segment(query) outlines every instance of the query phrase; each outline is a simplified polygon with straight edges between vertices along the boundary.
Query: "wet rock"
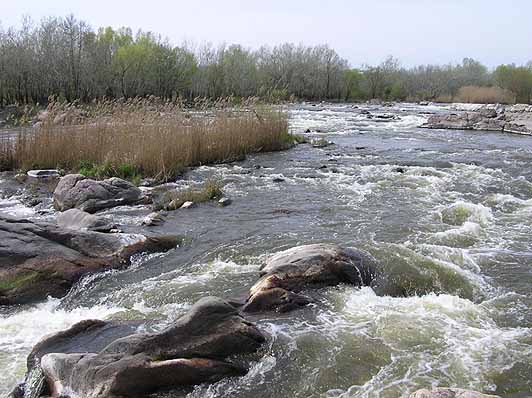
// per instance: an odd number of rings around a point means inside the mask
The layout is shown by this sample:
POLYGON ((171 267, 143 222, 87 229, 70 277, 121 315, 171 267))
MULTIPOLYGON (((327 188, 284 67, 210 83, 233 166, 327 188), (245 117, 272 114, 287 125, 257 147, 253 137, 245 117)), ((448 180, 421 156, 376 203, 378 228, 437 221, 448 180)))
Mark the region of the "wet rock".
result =
POLYGON ((195 206, 195 203, 191 201, 185 201, 180 207, 180 209, 187 209, 191 208, 195 206))
POLYGON ((59 178, 60 174, 58 170, 52 169, 46 169, 42 170, 30 170, 26 173, 28 177, 37 178, 42 178, 40 179, 49 178, 59 178))
POLYGON ((346 283, 358 286, 369 286, 376 277, 377 269, 376 261, 367 253, 354 249, 345 248, 332 244, 314 244, 303 246, 295 247, 276 254, 261 268, 260 278, 250 290, 248 298, 243 308, 246 312, 274 311, 285 312, 307 304, 310 300, 299 292, 309 288, 316 288, 346 283))
POLYGON ((155 226, 160 225, 164 222, 164 218, 162 214, 159 212, 153 212, 149 214, 142 220, 142 225, 149 226, 155 226))
POLYGON ((407 170, 405 169, 407 168, 402 167, 397 167, 392 171, 403 174, 404 172, 405 174, 407 170))
POLYGON ((68 229, 79 230, 85 230, 101 232, 107 232, 116 227, 109 219, 91 214, 74 208, 61 213, 57 216, 57 223, 59 227, 68 229))
POLYGON ((321 138, 319 139, 312 139, 310 143, 314 148, 324 148, 334 144, 333 143, 325 139, 321 138))
MULTIPOLYGON (((264 343, 265 338, 255 326, 243 318, 231 304, 214 296, 200 300, 183 316, 159 333, 137 333, 118 338, 103 347, 88 342, 84 351, 63 349, 65 342, 75 340, 73 345, 83 347, 77 340, 80 333, 66 333, 67 337, 61 339, 58 349, 41 357, 40 362, 50 397, 71 396, 81 396, 87 398, 108 398, 120 396, 140 396, 161 390, 166 390, 182 386, 216 382, 226 377, 243 376, 248 370, 242 360, 235 364, 227 358, 237 355, 253 353, 264 343)), ((78 324, 72 328, 85 329, 78 324)), ((48 343, 40 346, 48 347, 48 343)))
POLYGON ((0 305, 27 303, 42 300, 49 296, 58 297, 64 296, 77 281, 84 275, 113 268, 120 268, 128 265, 130 257, 136 253, 146 251, 164 251, 176 247, 179 242, 178 237, 146 237, 142 235, 124 234, 111 234, 62 228, 54 224, 4 217, 0 217, 0 305))
POLYGON ((143 196, 141 190, 129 182, 118 178, 111 178, 106 180, 100 181, 89 179, 82 175, 78 174, 71 174, 61 178, 53 194, 54 206, 58 211, 64 211, 72 208, 76 208, 90 213, 94 213, 100 210, 122 205, 135 204, 142 200, 143 196))
POLYGON ((231 198, 223 197, 219 199, 217 203, 218 203, 219 206, 224 207, 229 206, 232 202, 231 198))
POLYGON ((18 183, 22 184, 23 183, 27 180, 27 174, 21 173, 15 175, 15 179, 18 183))
POLYGON ((159 181, 153 178, 147 178, 143 179, 139 185, 139 186, 144 187, 152 187, 156 186, 159 182, 159 181))
POLYGON ((285 181, 285 179, 280 177, 275 177, 271 180, 275 183, 280 183, 285 181))
POLYGON ((488 131, 497 131, 532 135, 532 114, 526 113, 514 112, 512 107, 505 108, 501 105, 487 105, 479 108, 474 111, 457 113, 439 114, 433 115, 420 127, 434 129, 452 129, 465 130, 488 131))
POLYGON ((499 396, 482 394, 482 393, 470 390, 461 389, 457 388, 443 388, 434 388, 431 390, 425 389, 419 390, 410 395, 410 398, 500 398, 499 396))

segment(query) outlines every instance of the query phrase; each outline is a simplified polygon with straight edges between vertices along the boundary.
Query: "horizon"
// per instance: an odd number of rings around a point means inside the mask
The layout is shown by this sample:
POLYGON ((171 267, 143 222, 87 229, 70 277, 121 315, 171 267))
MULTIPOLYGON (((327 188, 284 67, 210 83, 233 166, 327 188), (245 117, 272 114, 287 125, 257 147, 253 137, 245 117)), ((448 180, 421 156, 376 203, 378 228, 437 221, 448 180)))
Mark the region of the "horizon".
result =
POLYGON ((500 64, 525 64, 532 59, 532 43, 528 39, 532 34, 532 25, 527 23, 527 15, 532 14, 532 4, 522 0, 510 0, 502 10, 495 1, 470 0, 466 6, 457 0, 448 0, 431 5, 425 0, 411 0, 403 1, 383 0, 369 4, 339 0, 333 2, 338 5, 324 10, 317 0, 303 2, 298 0, 287 5, 275 0, 266 9, 255 2, 230 1, 223 4, 208 0, 198 4, 169 4, 162 0, 153 0, 148 8, 139 8, 140 2, 108 1, 96 0, 89 4, 78 1, 57 0, 43 4, 35 0, 23 0, 16 3, 4 5, 0 25, 4 29, 20 26, 24 17, 29 16, 35 23, 47 17, 63 17, 70 14, 86 22, 94 29, 110 26, 114 28, 129 27, 134 33, 139 30, 152 32, 167 38, 175 45, 183 43, 239 44, 247 48, 256 49, 263 45, 271 46, 286 42, 309 45, 326 44, 333 48, 355 68, 378 64, 391 55, 399 60, 404 67, 426 64, 458 64, 466 57, 476 59, 491 69, 500 64), (433 16, 438 15, 439 19, 450 23, 434 23, 433 16), (454 45, 459 41, 460 47, 454 45))

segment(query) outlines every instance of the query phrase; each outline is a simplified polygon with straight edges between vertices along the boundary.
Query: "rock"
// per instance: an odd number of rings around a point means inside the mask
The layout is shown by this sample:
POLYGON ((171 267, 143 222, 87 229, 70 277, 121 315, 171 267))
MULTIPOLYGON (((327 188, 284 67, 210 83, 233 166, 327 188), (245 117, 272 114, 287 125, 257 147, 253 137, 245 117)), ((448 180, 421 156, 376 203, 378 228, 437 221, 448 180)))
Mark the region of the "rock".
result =
POLYGON ((403 174, 404 173, 407 171, 404 167, 397 167, 392 171, 403 174))
POLYGON ((0 224, 0 305, 28 303, 46 299, 48 296, 63 297, 81 277, 87 274, 127 266, 132 255, 144 251, 165 251, 177 246, 180 240, 176 237, 146 237, 142 235, 124 234, 111 234, 62 228, 54 224, 18 219, 8 218, 1 216, 0 224))
POLYGON ((150 393, 182 386, 216 382, 226 377, 243 376, 248 370, 241 357, 237 362, 231 362, 229 358, 239 355, 253 353, 264 343, 265 337, 253 324, 245 320, 227 301, 214 297, 209 297, 200 300, 183 316, 160 332, 129 334, 109 342, 107 338, 99 339, 103 344, 95 344, 86 337, 98 335, 107 323, 93 325, 98 329, 87 332, 85 325, 76 325, 59 338, 59 342, 51 352, 49 342, 40 343, 40 352, 49 351, 42 357, 40 362, 50 397, 75 396, 87 398, 114 398, 120 396, 144 396, 150 393), (80 335, 84 341, 79 341, 80 335), (71 346, 77 347, 72 351, 71 346))
POLYGON ((466 112, 443 114, 432 115, 425 124, 420 127, 434 129, 452 129, 465 130, 488 131, 496 131, 532 135, 532 114, 512 111, 515 109, 519 110, 525 108, 505 107, 499 104, 495 105, 486 105, 474 108, 466 112))
POLYGON ((331 145, 333 145, 333 143, 328 141, 328 140, 321 138, 319 139, 312 139, 310 143, 315 148, 322 148, 327 147, 331 145))
POLYGON ((410 398, 500 398, 499 396, 482 394, 482 393, 470 390, 461 389, 457 388, 443 388, 434 388, 431 390, 425 389, 419 390, 410 395, 410 398))
POLYGON ((64 211, 72 208, 76 208, 90 213, 94 213, 101 210, 121 205, 135 204, 143 199, 142 193, 140 189, 129 182, 118 178, 111 178, 106 180, 100 181, 89 179, 82 175, 78 174, 71 174, 61 178, 53 194, 54 206, 58 211, 64 211))
POLYGON ((152 212, 145 217, 142 222, 142 225, 149 226, 156 226, 161 224, 164 222, 164 218, 161 214, 160 212, 152 212))
POLYGON ((180 207, 180 209, 187 209, 191 208, 195 206, 195 203, 191 201, 185 201, 180 207))
POLYGON ((225 207, 231 204, 232 202, 231 198, 223 197, 218 200, 218 205, 222 207, 225 207))
POLYGON ((354 249, 348 249, 332 244, 313 244, 304 246, 295 247, 276 254, 261 269, 260 278, 250 290, 249 295, 243 309, 246 312, 275 311, 283 312, 292 310, 308 303, 310 299, 298 293, 308 288, 316 288, 346 283, 358 286, 369 286, 377 276, 377 263, 368 253, 354 249))
POLYGON ((57 220, 58 227, 69 229, 78 230, 86 230, 102 232, 108 232, 116 227, 111 221, 106 218, 94 215, 75 208, 59 213, 57 220))
POLYGON ((21 173, 15 175, 15 179, 18 183, 22 184, 23 183, 27 180, 27 174, 21 173))
POLYGON ((419 104, 417 105, 423 106, 427 106, 431 103, 428 101, 421 101, 417 103, 419 104))
POLYGON ((157 185, 159 181, 153 178, 146 178, 144 179, 143 179, 139 185, 139 186, 144 187, 153 187, 157 185))
POLYGON ((30 170, 27 172, 27 176, 34 178, 59 178, 60 174, 58 170, 52 169, 45 169, 43 170, 30 170))
POLYGON ((285 181, 285 179, 280 177, 275 177, 271 180, 275 183, 280 183, 285 181))

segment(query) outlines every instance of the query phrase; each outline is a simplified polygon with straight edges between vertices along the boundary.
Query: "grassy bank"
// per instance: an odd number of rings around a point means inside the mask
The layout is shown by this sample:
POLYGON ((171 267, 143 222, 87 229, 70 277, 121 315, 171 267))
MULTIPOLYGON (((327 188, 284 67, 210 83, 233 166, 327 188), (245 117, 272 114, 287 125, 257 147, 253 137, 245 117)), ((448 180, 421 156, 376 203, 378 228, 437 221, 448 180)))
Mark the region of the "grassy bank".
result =
POLYGON ((165 103, 155 99, 133 99, 101 102, 82 107, 75 104, 52 103, 42 117, 34 133, 20 135, 13 141, 4 140, 0 144, 0 161, 5 169, 55 168, 79 172, 97 178, 112 176, 134 179, 140 176, 164 179, 175 177, 186 167, 223 162, 239 159, 250 153, 286 149, 294 140, 288 133, 287 115, 282 111, 248 102, 236 107, 223 100, 213 103, 196 102, 194 109, 187 109, 180 103, 165 103))

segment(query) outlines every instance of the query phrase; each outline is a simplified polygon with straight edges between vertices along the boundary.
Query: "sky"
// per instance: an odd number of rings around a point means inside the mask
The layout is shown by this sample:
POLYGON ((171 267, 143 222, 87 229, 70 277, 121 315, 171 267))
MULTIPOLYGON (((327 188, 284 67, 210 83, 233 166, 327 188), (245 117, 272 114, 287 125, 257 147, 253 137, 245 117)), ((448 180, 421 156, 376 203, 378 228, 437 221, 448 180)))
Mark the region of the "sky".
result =
POLYGON ((135 31, 139 29, 156 32, 178 44, 185 40, 199 44, 204 42, 238 44, 253 48, 286 42, 330 45, 354 67, 379 63, 392 54, 405 66, 431 63, 439 64, 460 62, 464 57, 474 58, 491 67, 504 63, 522 64, 532 59, 532 0, 321 0, 175 0, 0 0, 0 23, 2 27, 19 26, 24 14, 37 21, 44 17, 73 14, 96 28, 101 26, 130 27, 135 31))

